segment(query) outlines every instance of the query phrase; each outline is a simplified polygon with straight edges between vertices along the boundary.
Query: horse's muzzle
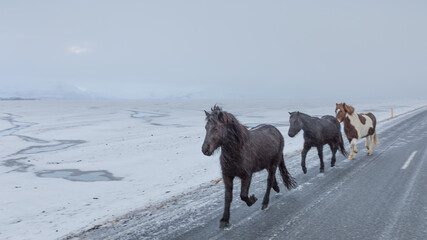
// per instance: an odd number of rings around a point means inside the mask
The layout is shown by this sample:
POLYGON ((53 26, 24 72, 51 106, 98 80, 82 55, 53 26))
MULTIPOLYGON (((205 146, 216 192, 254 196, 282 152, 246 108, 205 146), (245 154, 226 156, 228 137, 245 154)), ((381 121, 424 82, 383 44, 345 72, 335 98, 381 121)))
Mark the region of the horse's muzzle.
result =
POLYGON ((213 152, 214 151, 210 151, 210 146, 204 144, 202 147, 202 151, 204 155, 209 156, 211 156, 213 152))

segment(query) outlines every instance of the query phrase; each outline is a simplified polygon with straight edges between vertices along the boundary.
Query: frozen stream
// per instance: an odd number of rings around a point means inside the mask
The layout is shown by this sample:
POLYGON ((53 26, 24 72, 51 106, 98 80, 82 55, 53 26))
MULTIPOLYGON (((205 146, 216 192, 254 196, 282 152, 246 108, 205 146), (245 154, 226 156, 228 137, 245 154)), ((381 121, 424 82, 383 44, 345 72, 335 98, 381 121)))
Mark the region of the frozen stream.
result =
MULTIPOLYGON (((11 136, 15 136, 27 142, 42 144, 44 143, 48 145, 37 145, 28 147, 18 151, 12 155, 34 154, 57 151, 72 147, 87 142, 83 140, 57 140, 49 141, 22 135, 16 135, 15 133, 23 129, 36 125, 36 123, 16 121, 19 116, 11 114, 6 114, 9 116, 0 118, 2 120, 8 121, 15 127, 0 131, 0 137, 11 136)), ((46 178, 61 178, 72 181, 92 182, 97 181, 115 181, 120 180, 123 178, 113 176, 113 174, 105 170, 89 171, 82 171, 78 169, 62 169, 58 170, 46 170, 35 172, 36 176, 46 178)), ((3 166, 14 168, 14 169, 10 171, 25 172, 31 167, 34 166, 28 158, 29 157, 20 157, 18 158, 14 158, 8 159, 2 162, 3 166)))

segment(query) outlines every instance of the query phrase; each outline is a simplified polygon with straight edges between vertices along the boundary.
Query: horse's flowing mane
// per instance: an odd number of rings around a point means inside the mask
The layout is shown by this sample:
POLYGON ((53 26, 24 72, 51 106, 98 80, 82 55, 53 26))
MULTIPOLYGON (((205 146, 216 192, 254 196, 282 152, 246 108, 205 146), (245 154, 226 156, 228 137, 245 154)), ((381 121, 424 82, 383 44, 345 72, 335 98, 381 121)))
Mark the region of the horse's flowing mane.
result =
POLYGON ((352 114, 353 114, 355 109, 353 109, 355 108, 351 106, 346 104, 347 103, 339 103, 341 104, 337 104, 337 108, 340 109, 345 112, 351 115, 352 114))
POLYGON ((304 113, 298 111, 290 113, 291 115, 291 117, 297 117, 297 119, 298 119, 304 123, 308 120, 311 119, 319 119, 318 117, 314 117, 304 113))
POLYGON ((295 113, 298 117, 303 116, 303 117, 316 118, 309 115, 298 111, 297 112, 293 112, 294 115, 295 113))
POLYGON ((353 109, 355 108, 351 106, 344 103, 344 107, 347 113, 348 112, 350 115, 353 114, 355 109, 353 109))
POLYGON ((212 111, 209 117, 206 118, 208 118, 212 117, 214 120, 223 123, 227 128, 228 136, 232 138, 228 140, 233 141, 239 144, 239 145, 244 143, 248 138, 249 136, 249 131, 244 125, 240 124, 233 114, 227 112, 222 110, 219 106, 215 105, 214 106, 211 110, 212 111))

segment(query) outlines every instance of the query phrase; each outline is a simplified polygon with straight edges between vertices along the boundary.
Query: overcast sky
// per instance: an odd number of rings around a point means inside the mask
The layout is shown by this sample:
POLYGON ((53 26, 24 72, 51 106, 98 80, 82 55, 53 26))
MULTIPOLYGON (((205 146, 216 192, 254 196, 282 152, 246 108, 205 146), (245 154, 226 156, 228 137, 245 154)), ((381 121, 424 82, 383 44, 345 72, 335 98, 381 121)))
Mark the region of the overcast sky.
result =
POLYGON ((103 97, 136 98, 159 98, 180 97, 203 98, 324 98, 332 99, 377 98, 421 98, 426 96, 427 84, 427 0, 389 1, 320 1, 288 0, 266 1, 218 1, 186 0, 118 1, 95 0, 91 1, 0 1, 0 94, 20 94, 76 88, 86 93, 103 97))

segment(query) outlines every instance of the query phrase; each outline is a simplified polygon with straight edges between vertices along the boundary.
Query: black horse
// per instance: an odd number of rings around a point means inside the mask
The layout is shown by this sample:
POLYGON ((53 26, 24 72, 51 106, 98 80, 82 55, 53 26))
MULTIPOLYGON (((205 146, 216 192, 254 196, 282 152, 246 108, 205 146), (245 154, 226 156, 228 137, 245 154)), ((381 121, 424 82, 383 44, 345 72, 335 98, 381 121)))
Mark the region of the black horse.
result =
POLYGON ((253 205, 258 199, 253 195, 248 198, 248 193, 253 173, 266 169, 268 172, 267 189, 262 204, 262 210, 268 206, 271 187, 277 192, 280 192, 275 175, 278 166, 284 183, 287 188, 291 189, 296 187, 296 183, 287 170, 285 164, 283 155, 284 139, 280 132, 274 126, 268 125, 261 125, 249 130, 244 126, 231 114, 224 111, 219 107, 215 105, 211 110, 211 114, 205 111, 207 123, 206 124, 206 136, 202 147, 202 151, 206 156, 211 156, 216 149, 221 148, 220 162, 222 171, 222 175, 225 186, 225 206, 223 216, 220 222, 220 228, 229 226, 230 208, 232 199, 233 179, 238 176, 241 180, 241 190, 240 197, 249 206, 253 205))
POLYGON ((332 152, 331 167, 334 167, 336 160, 336 153, 338 149, 345 157, 348 154, 345 150, 339 123, 334 116, 327 115, 320 118, 310 116, 306 114, 298 112, 290 112, 290 120, 289 118, 290 125, 288 133, 289 137, 293 137, 302 129, 304 132, 304 147, 302 151, 302 155, 301 164, 304 174, 306 174, 307 170, 305 162, 307 153, 312 147, 317 147, 318 153, 320 160, 320 172, 324 172, 323 151, 323 145, 328 144, 332 152))

